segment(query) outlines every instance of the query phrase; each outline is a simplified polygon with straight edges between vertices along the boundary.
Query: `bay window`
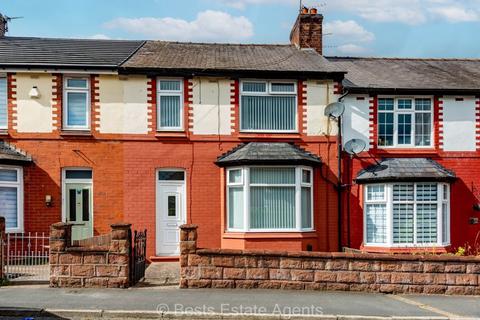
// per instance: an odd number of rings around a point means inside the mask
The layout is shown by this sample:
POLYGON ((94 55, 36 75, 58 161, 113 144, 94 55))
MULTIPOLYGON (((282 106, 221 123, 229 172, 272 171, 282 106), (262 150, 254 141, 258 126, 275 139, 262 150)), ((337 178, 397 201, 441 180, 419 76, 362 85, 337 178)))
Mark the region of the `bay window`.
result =
POLYGON ((180 79, 159 79, 157 86, 157 127, 159 131, 166 130, 164 131, 173 130, 183 130, 183 81, 180 79))
POLYGON ((227 169, 227 223, 229 231, 255 231, 259 232, 282 231, 308 231, 313 229, 313 196, 312 169, 307 167, 274 167, 252 166, 227 169))
POLYGON ((8 127, 8 115, 7 117, 8 111, 8 102, 7 97, 8 99, 7 88, 7 78, 5 77, 1 77, 0 75, 0 129, 7 129, 8 127))
POLYGON ((431 98, 378 98, 378 146, 385 147, 431 147, 433 142, 432 134, 433 130, 432 115, 433 107, 431 98))
POLYGON ((18 167, 11 167, 5 166, 0 168, 0 216, 4 216, 6 223, 6 232, 23 232, 23 169, 18 167))
POLYGON ((296 82, 280 81, 261 81, 241 81, 240 123, 241 131, 248 132, 297 132, 297 86, 296 82))
POLYGON ((416 246, 420 247, 445 246, 449 244, 449 184, 440 183, 406 183, 374 184, 365 186, 365 199, 364 204, 365 222, 364 227, 365 231, 364 242, 367 246, 382 246, 403 247, 416 246))
POLYGON ((90 114, 89 91, 90 84, 89 78, 80 78, 66 77, 64 85, 64 101, 63 124, 63 129, 74 130, 89 130, 90 126, 90 114))

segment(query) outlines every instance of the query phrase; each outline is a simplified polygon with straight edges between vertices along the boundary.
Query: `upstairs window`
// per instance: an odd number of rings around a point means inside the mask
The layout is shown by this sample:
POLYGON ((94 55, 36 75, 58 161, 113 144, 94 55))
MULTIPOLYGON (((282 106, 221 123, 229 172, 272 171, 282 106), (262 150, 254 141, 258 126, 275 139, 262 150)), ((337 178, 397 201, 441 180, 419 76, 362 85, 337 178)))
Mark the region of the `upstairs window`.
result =
POLYGON ((8 127, 8 120, 7 113, 8 115, 7 109, 8 105, 7 94, 7 78, 5 77, 0 77, 0 129, 7 129, 8 127))
POLYGON ((65 86, 64 95, 63 128, 71 130, 88 130, 90 127, 90 115, 89 92, 90 83, 89 78, 74 78, 70 77, 65 79, 64 88, 65 86))
POLYGON ((409 98, 378 98, 378 147, 432 147, 432 110, 433 110, 431 98, 419 98, 415 99, 409 98))
POLYGON ((296 82, 274 81, 241 81, 241 88, 240 123, 241 131, 248 132, 297 132, 297 87, 296 82))
POLYGON ((183 81, 179 79, 159 79, 157 86, 157 125, 159 131, 183 130, 183 81))
POLYGON ((365 217, 365 244, 371 246, 407 247, 412 246, 423 247, 444 246, 449 244, 449 185, 441 183, 398 183, 394 184, 385 184, 365 185, 365 203, 364 207, 365 217))
POLYGON ((274 232, 281 231, 313 231, 313 194, 312 169, 307 167, 241 167, 228 169, 227 180, 228 231, 274 232))

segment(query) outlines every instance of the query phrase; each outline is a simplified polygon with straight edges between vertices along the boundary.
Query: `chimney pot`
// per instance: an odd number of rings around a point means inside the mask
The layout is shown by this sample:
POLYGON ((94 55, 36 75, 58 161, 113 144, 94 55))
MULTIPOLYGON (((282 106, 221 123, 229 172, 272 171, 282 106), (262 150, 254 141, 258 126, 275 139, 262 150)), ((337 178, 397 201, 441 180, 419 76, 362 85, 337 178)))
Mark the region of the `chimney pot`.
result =
POLYGON ((292 29, 290 36, 290 42, 294 45, 301 49, 313 49, 322 55, 323 51, 323 37, 322 33, 323 25, 323 15, 318 13, 318 9, 314 8, 309 9, 304 7, 298 16, 296 21, 292 29), (305 14, 305 10, 307 11, 305 14))

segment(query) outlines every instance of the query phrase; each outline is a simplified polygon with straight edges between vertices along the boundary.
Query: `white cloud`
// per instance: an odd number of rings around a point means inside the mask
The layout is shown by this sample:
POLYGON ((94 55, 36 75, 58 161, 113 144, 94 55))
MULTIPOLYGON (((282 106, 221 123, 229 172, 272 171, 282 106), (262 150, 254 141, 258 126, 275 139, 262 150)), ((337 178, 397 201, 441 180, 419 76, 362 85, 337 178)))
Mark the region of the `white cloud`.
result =
POLYGON ((366 48, 355 44, 346 44, 337 47, 336 50, 339 53, 343 55, 363 55, 370 51, 366 48))
POLYGON ((189 21, 170 17, 160 18, 149 17, 137 18, 118 18, 106 23, 104 26, 110 29, 119 29, 134 34, 138 34, 148 38, 163 40, 188 41, 223 42, 237 42, 245 40, 253 36, 254 32, 252 23, 246 17, 242 16, 236 17, 224 12, 208 10, 199 13, 194 21, 189 21))
MULTIPOLYGON (((468 22, 480 20, 480 0, 324 0, 326 4, 320 7, 320 11, 328 12, 332 11, 353 14, 365 20, 382 23, 389 23, 393 22, 411 25, 416 25, 423 24, 433 19, 439 19, 451 22, 468 22)), ((298 5, 298 0, 216 0, 216 1, 238 9, 244 9, 248 6, 256 5, 275 4, 281 4, 290 5, 294 11, 298 5)), ((309 6, 319 5, 323 1, 311 0, 304 0, 304 5, 309 6)))
POLYGON ((324 33, 328 34, 332 33, 332 38, 341 39, 344 41, 367 42, 375 41, 375 35, 371 32, 367 31, 364 27, 360 25, 355 21, 351 20, 345 21, 336 20, 334 21, 325 23, 324 28, 324 33))
POLYGON ((429 10, 434 14, 441 18, 443 18, 450 22, 467 22, 478 21, 480 18, 480 13, 475 11, 460 7, 456 6, 445 6, 432 8, 429 10))
POLYGON ((111 39, 110 37, 104 34, 96 34, 88 37, 89 39, 106 40, 111 39))

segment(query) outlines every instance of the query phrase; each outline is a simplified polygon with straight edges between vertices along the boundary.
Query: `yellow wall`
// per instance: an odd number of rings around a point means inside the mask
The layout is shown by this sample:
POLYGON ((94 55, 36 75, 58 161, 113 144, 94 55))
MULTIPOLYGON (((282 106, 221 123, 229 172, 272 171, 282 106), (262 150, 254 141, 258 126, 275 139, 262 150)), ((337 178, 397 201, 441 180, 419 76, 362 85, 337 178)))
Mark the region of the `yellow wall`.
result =
POLYGON ((96 125, 101 133, 124 134, 148 134, 148 129, 147 76, 131 76, 118 78, 120 77, 116 75, 100 75, 99 81, 100 119, 96 119, 96 125))
POLYGON ((215 78, 195 78, 193 81, 193 102, 192 106, 193 112, 193 130, 194 134, 203 134, 207 135, 212 134, 230 135, 232 132, 231 124, 232 120, 230 94, 232 80, 215 78))
POLYGON ((52 132, 53 128, 52 99, 52 92, 53 78, 51 74, 16 74, 17 88, 17 123, 13 125, 15 126, 18 132, 39 133, 45 133, 52 132), (29 94, 34 85, 37 87, 40 94, 40 98, 31 98, 29 94))
POLYGON ((328 118, 324 114, 325 109, 328 104, 337 101, 339 96, 334 93, 334 82, 330 81, 316 81, 318 80, 310 81, 310 80, 306 82, 307 86, 307 127, 306 134, 311 136, 318 135, 337 135, 338 131, 337 122, 328 118))

